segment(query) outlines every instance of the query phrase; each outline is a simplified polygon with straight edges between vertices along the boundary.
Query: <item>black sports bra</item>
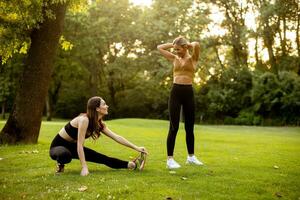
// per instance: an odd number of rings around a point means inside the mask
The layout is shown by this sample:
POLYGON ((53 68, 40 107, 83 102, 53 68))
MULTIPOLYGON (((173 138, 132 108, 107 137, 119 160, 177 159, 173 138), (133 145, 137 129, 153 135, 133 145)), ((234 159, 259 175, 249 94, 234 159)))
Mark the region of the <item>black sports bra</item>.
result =
MULTIPOLYGON (((64 129, 65 127, 65 130, 69 136, 75 140, 79 139, 78 138, 78 128, 74 127, 69 123, 71 122, 69 122, 65 125, 64 129)), ((87 133, 85 137, 86 138, 90 137, 87 133)))

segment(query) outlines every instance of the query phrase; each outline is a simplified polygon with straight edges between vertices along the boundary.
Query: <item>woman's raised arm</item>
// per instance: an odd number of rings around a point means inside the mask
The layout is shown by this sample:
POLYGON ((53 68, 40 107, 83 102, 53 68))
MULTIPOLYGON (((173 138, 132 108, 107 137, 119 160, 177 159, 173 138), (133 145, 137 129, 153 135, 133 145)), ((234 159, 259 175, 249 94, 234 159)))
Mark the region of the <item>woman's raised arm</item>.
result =
POLYGON ((188 45, 192 48, 192 51, 193 49, 192 56, 193 61, 198 62, 200 51, 200 46, 198 42, 193 42, 188 45))
POLYGON ((172 62, 173 62, 176 56, 174 54, 167 50, 168 49, 169 49, 173 47, 173 44, 171 43, 166 43, 164 44, 158 45, 157 48, 162 55, 167 59, 172 62))

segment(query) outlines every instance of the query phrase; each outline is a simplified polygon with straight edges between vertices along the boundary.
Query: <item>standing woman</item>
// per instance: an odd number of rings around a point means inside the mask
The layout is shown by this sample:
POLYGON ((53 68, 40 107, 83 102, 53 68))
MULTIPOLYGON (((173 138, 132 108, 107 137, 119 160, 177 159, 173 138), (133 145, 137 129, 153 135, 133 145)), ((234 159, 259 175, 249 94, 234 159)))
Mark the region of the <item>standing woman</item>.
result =
POLYGON ((87 163, 87 161, 103 164, 116 169, 122 168, 135 169, 138 167, 141 171, 143 169, 147 152, 145 148, 136 146, 121 136, 113 132, 103 123, 102 118, 108 114, 108 106, 101 97, 96 96, 89 99, 87 103, 87 113, 79 115, 73 119, 61 129, 52 142, 50 149, 50 156, 52 159, 57 161, 57 173, 64 171, 64 165, 70 162, 74 158, 80 160, 81 166, 81 175, 85 176, 89 174, 87 163), (99 137, 101 133, 102 133, 115 141, 123 145, 142 153, 141 156, 132 161, 125 161, 110 157, 97 152, 84 146, 85 139, 90 137, 95 140, 99 137))
POLYGON ((176 136, 178 131, 180 118, 180 110, 182 105, 184 115, 186 136, 186 142, 188 153, 187 159, 186 163, 191 164, 200 165, 204 164, 198 160, 194 154, 194 131, 195 109, 194 94, 192 85, 195 71, 199 56, 199 51, 200 47, 198 42, 189 43, 186 39, 182 37, 178 37, 171 43, 167 43, 159 45, 157 47, 159 51, 165 58, 173 63, 173 84, 170 95, 169 102, 169 114, 170 122, 169 131, 167 139, 167 152, 168 156, 167 161, 167 167, 170 169, 174 169, 182 167, 174 160, 173 155, 175 143, 176 136), (174 48, 175 54, 171 53, 169 50, 170 48, 174 48), (189 54, 189 49, 193 50, 192 51, 192 55, 189 54))

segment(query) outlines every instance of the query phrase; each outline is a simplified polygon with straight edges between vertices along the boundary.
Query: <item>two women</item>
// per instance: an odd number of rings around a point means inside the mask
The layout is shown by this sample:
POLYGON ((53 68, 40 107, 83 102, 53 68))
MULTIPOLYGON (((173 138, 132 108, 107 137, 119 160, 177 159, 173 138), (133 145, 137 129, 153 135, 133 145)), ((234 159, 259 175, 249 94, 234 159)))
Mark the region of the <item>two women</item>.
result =
MULTIPOLYGON (((101 97, 91 97, 87 104, 87 113, 79 115, 70 121, 66 126, 61 129, 52 142, 50 149, 50 155, 52 159, 57 161, 57 172, 63 172, 65 164, 71 162, 72 158, 79 159, 82 167, 81 175, 85 176, 89 174, 87 161, 104 164, 112 168, 122 168, 135 169, 139 166, 140 171, 143 169, 147 152, 144 147, 139 147, 113 132, 103 123, 102 118, 108 114, 108 107, 105 102, 101 97), (142 155, 132 161, 125 161, 110 157, 83 146, 85 139, 91 137, 96 140, 102 133, 115 141, 137 151, 142 155)), ((192 85, 197 62, 199 57, 199 43, 195 42, 189 43, 184 37, 178 37, 171 43, 162 44, 157 47, 160 53, 167 59, 173 63, 173 84, 169 100, 169 108, 170 122, 169 131, 167 139, 167 168, 171 169, 175 169, 181 166, 175 161, 173 156, 175 141, 179 126, 180 114, 181 107, 182 107, 184 116, 186 135, 186 141, 188 153, 186 163, 200 165, 204 164, 198 160, 194 154, 194 131, 195 109, 193 86, 192 85), (169 48, 174 48, 176 54, 170 53, 169 48), (192 55, 190 55, 189 50, 192 50, 192 55)))

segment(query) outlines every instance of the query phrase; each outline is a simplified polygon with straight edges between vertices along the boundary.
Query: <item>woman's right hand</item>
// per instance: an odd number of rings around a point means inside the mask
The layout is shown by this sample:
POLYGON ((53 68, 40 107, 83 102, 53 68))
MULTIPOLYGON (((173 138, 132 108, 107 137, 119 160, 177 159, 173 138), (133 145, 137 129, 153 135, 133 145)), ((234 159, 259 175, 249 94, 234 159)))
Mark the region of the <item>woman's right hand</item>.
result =
POLYGON ((138 152, 145 153, 147 156, 148 154, 148 152, 145 147, 138 147, 137 150, 138 152))
POLYGON ((83 167, 81 171, 81 174, 79 175, 83 176, 87 176, 89 173, 88 168, 87 167, 83 167))

